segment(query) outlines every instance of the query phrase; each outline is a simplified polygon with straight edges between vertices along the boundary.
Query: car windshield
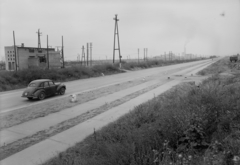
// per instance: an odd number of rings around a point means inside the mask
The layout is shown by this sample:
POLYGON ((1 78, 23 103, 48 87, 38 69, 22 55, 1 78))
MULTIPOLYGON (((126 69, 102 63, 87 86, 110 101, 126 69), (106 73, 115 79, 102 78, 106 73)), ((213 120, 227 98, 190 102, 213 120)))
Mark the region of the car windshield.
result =
POLYGON ((35 83, 31 83, 27 86, 30 87, 37 87, 37 84, 35 83))

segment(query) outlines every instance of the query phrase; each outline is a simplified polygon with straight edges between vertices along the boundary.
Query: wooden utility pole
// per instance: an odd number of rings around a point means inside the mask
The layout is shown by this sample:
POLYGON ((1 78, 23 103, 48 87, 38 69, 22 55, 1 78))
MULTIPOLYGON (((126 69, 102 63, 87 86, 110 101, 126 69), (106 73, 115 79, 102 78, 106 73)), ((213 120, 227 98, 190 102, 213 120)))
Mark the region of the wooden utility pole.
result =
POLYGON ((92 67, 92 43, 90 43, 90 64, 92 67))
POLYGON ((148 48, 146 48, 146 61, 147 59, 147 54, 148 48))
POLYGON ((47 37, 47 64, 49 70, 49 59, 48 46, 48 34, 47 37))
POLYGON ((18 68, 17 67, 17 62, 16 53, 16 49, 15 38, 15 34, 13 30, 13 36, 14 44, 14 48, 15 62, 15 69, 17 73, 18 68))
POLYGON ((85 55, 84 46, 82 46, 82 52, 81 65, 84 64, 85 66, 85 55))
POLYGON ((117 14, 116 14, 114 19, 115 21, 114 37, 114 41, 113 52, 113 64, 115 61, 115 51, 118 50, 119 52, 119 56, 120 68, 121 66, 121 59, 122 57, 120 51, 120 45, 119 36, 118 23, 119 19, 117 19, 117 14), (115 45, 116 37, 117 35, 118 43, 118 47, 117 49, 115 45))
POLYGON ((89 64, 89 44, 87 42, 87 67, 89 64))
POLYGON ((65 68, 64 59, 64 52, 63 39, 63 35, 62 38, 62 58, 63 64, 63 68, 65 68))
POLYGON ((144 49, 144 58, 143 58, 145 62, 145 47, 144 49))
POLYGON ((138 64, 139 62, 139 47, 138 49, 138 64))

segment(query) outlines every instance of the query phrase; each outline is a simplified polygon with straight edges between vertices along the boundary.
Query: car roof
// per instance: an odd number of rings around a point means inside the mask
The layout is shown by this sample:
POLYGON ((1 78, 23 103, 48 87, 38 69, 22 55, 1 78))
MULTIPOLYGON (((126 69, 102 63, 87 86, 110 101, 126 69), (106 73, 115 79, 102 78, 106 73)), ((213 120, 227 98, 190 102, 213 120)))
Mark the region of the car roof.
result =
POLYGON ((53 81, 49 79, 39 79, 37 80, 32 81, 29 83, 39 83, 47 81, 53 81))

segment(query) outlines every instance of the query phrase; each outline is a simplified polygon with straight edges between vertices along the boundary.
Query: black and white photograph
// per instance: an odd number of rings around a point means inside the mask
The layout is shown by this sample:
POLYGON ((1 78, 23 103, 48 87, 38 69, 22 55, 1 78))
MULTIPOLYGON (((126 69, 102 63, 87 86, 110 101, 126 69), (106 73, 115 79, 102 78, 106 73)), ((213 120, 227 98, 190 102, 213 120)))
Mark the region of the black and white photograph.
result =
POLYGON ((0 165, 240 165, 240 0, 0 0, 0 165))

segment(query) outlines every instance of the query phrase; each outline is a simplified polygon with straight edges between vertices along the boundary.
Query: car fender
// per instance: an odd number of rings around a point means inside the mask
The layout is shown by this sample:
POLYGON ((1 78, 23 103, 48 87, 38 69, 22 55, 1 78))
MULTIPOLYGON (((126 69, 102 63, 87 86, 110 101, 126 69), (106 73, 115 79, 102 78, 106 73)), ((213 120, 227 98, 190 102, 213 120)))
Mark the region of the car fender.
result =
POLYGON ((38 97, 38 96, 41 92, 45 92, 45 90, 44 89, 40 89, 36 91, 32 94, 34 95, 38 97))
POLYGON ((66 90, 66 86, 63 84, 59 84, 57 88, 57 91, 59 91, 63 86, 66 90))

